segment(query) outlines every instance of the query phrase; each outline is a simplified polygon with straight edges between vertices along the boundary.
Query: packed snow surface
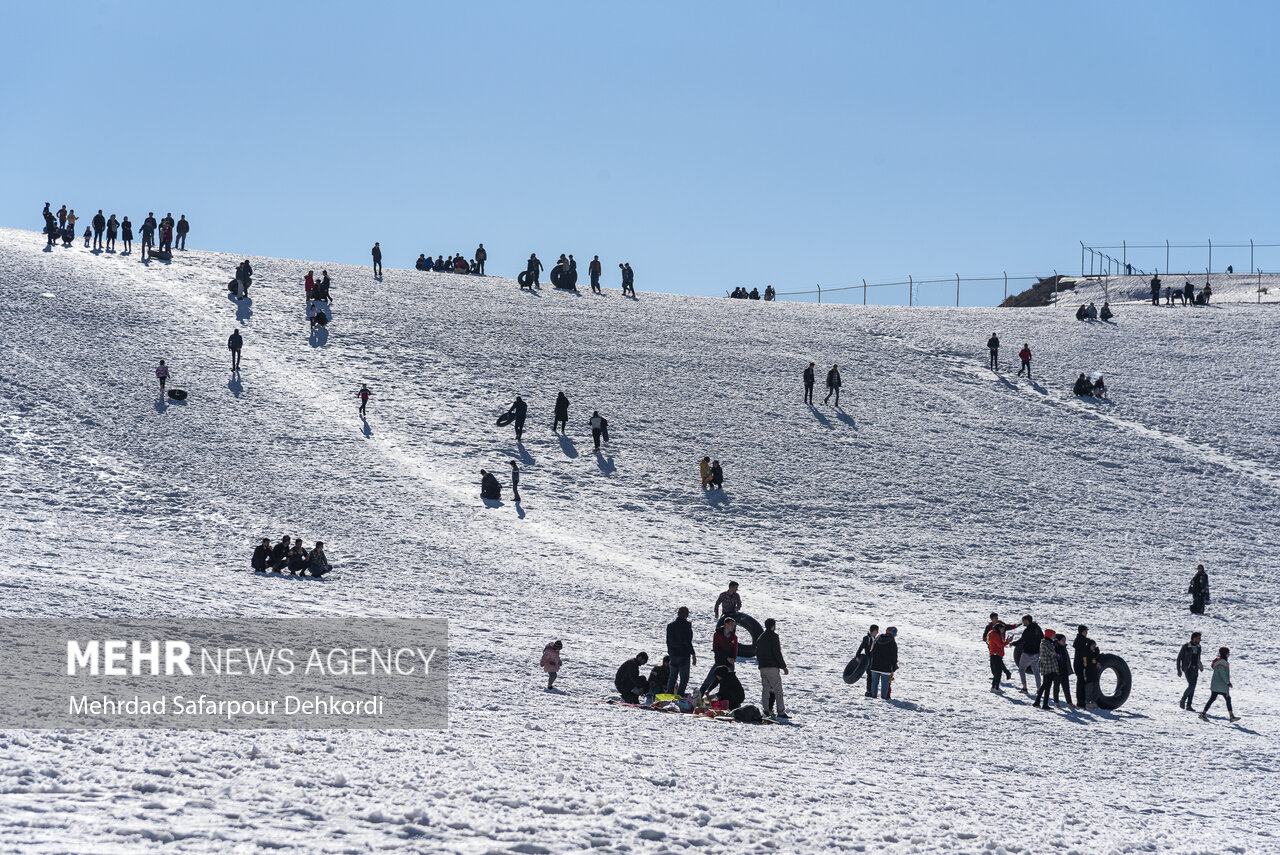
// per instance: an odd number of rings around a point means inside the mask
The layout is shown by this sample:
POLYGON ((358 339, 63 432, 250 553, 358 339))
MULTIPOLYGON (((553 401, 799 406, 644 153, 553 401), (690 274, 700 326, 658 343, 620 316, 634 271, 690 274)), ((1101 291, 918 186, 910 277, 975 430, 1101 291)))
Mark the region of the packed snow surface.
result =
MULTIPOLYGON (((638 297, 519 290, 511 280, 352 267, 256 257, 252 305, 234 303, 225 290, 239 257, 191 250, 166 263, 75 248, 45 252, 40 234, 0 230, 0 544, 0 608, 5 616, 442 616, 451 622, 451 699, 448 731, 0 731, 0 849, 35 852, 701 851, 768 852, 1278 852, 1277 513, 1280 508, 1280 316, 1272 307, 1235 304, 1176 310, 1124 304, 1113 323, 1080 323, 1061 309, 903 309, 720 300, 644 293, 658 274, 637 270, 638 297), (705 675, 715 597, 731 577, 741 583, 746 613, 779 620, 794 727, 725 724, 608 706, 614 669, 640 649, 661 656, 664 626, 680 604, 691 606, 705 675), (993 696, 981 633, 991 610, 1068 632, 1085 622, 1104 652, 1124 656, 1136 678, 1130 701, 1116 713, 1040 711, 1012 686, 993 696), (1179 709, 1174 655, 1195 628, 1207 652, 1231 646, 1237 725, 1218 702, 1208 723, 1179 709), (839 677, 870 622, 897 625, 901 664, 892 702, 866 698, 839 677), (318 583, 248 573, 253 542, 286 533, 325 541, 336 571, 318 583), (319 338, 307 334, 301 277, 325 266, 333 279, 333 323, 319 338), (843 369, 842 407, 802 404, 800 371, 811 360, 843 369), (508 459, 522 461, 522 504, 487 508, 477 497, 480 467, 506 475, 508 459), (543 693, 539 651, 553 638, 564 639, 563 695, 543 693), (493 420, 519 392, 531 403, 523 448, 493 420), (1211 572, 1210 614, 1190 615, 1186 587, 1197 562, 1211 572), (1113 400, 1074 399, 1069 389, 1079 371, 1102 371, 1113 400), (705 453, 724 463, 724 493, 700 491, 696 463, 705 453), (161 400, 151 371, 164 357, 186 404, 161 400), (552 402, 560 389, 572 400, 568 437, 551 434, 552 402), (594 408, 609 418, 612 441, 595 455, 586 422, 594 408), (226 338, 238 326, 246 338, 241 375, 230 375, 226 338), (987 370, 985 342, 993 330, 1003 339, 1001 374, 987 370), (1033 381, 1013 374, 1023 341, 1034 351, 1033 381), (359 383, 374 389, 366 424, 356 414, 359 383)), ((749 699, 759 698, 753 662, 738 665, 749 699)))

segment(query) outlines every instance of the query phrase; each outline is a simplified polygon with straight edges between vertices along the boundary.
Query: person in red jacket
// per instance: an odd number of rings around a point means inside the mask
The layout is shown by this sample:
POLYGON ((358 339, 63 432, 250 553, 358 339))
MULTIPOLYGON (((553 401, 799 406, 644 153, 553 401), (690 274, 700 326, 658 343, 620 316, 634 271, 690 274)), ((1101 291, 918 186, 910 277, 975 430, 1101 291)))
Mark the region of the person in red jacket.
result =
POLYGON ((713 640, 713 662, 710 671, 700 689, 700 694, 706 694, 714 684, 717 667, 723 665, 731 671, 735 669, 738 647, 738 642, 736 634, 736 621, 731 618, 726 618, 717 630, 713 640))
POLYGON ((1031 353, 1028 343, 1024 343, 1023 347, 1018 354, 1021 361, 1021 368, 1016 375, 1021 376, 1025 370, 1029 380, 1031 377, 1031 353))
POLYGON ((363 418, 366 413, 367 402, 371 396, 371 391, 368 389, 366 384, 362 384, 361 388, 358 393, 358 396, 360 400, 359 415, 363 418))
POLYGON ((996 619, 986 634, 992 678, 991 692, 1002 693, 1000 686, 1001 678, 1006 671, 1003 657, 1008 640, 1006 628, 996 619))
POLYGON ((309 303, 312 299, 315 288, 315 284, 313 271, 309 270, 304 279, 304 286, 306 299, 309 303))

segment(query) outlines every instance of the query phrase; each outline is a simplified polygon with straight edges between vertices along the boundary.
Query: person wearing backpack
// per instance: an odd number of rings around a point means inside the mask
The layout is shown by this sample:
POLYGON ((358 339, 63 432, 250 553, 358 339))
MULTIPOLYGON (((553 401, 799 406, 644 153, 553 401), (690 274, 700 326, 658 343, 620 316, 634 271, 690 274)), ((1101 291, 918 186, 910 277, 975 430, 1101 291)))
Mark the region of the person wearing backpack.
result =
POLYGON ((1193 711, 1193 698, 1199 674, 1204 670, 1201 659, 1201 632, 1193 632, 1190 637, 1190 641, 1182 646, 1176 660, 1176 672, 1179 677, 1185 676, 1187 683, 1187 687, 1180 699, 1179 704, 1181 709, 1193 711))
POLYGON ((1207 720, 1207 712, 1219 695, 1224 698, 1228 711, 1230 722, 1238 721, 1239 717, 1234 715, 1230 693, 1232 686, 1228 661, 1229 650, 1226 646, 1219 648, 1218 657, 1212 662, 1212 677, 1210 687, 1211 694, 1209 699, 1200 715, 1200 720, 1207 720))

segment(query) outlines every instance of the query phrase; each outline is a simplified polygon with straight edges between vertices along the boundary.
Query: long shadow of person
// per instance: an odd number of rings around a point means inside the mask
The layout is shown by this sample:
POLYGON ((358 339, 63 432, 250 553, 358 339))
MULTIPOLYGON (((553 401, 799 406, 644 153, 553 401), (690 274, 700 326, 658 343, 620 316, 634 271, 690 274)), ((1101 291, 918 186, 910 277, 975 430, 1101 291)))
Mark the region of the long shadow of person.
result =
POLYGON ((842 410, 837 410, 836 415, 837 419, 844 424, 856 430, 857 425, 855 419, 850 415, 842 410))
POLYGON ((595 453, 597 463, 601 471, 606 475, 611 474, 617 470, 612 456, 605 456, 597 449, 595 453))
POLYGON ((243 386, 239 378, 239 371, 234 371, 228 382, 227 387, 232 393, 234 397, 239 398, 243 390, 243 386))
POLYGON ((808 404, 808 406, 815 418, 821 425, 831 430, 833 427, 829 419, 819 411, 813 404, 808 404))
POLYGON ((579 455, 576 446, 570 438, 563 434, 558 434, 559 443, 563 453, 570 459, 576 459, 579 455))

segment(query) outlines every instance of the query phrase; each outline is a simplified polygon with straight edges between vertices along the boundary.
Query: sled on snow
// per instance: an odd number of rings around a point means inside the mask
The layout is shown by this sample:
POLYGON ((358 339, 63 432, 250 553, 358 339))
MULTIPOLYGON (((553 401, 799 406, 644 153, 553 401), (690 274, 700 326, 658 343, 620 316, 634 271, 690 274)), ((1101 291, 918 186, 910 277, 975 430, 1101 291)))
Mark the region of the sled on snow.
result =
POLYGON ((151 258, 163 261, 172 261, 172 253, 168 251, 152 248, 148 250, 148 256, 151 258))

